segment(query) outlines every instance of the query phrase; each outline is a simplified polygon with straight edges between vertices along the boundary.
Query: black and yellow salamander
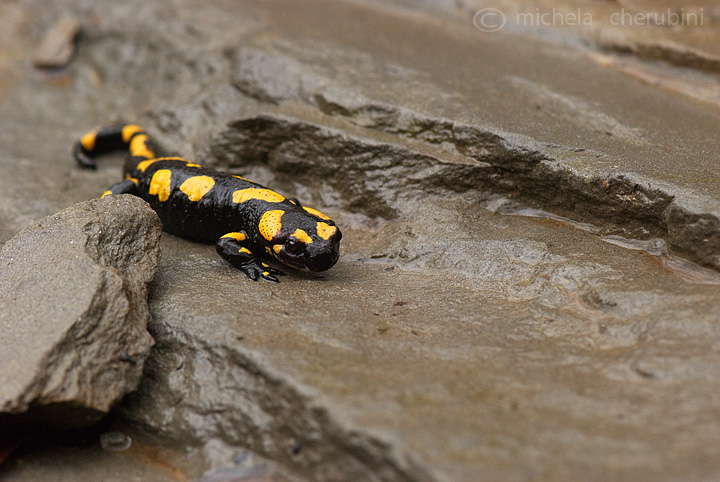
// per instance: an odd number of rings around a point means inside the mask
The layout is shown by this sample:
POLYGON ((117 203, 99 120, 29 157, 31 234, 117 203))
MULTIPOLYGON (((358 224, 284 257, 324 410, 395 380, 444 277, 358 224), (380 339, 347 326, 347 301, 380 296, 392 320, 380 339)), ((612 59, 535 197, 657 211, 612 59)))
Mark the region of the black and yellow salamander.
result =
POLYGON ((179 157, 156 157, 151 140, 141 127, 132 125, 105 128, 85 134, 74 146, 73 155, 80 165, 87 168, 95 168, 94 156, 121 149, 128 149, 130 156, 124 167, 125 180, 112 186, 102 196, 128 193, 141 197, 158 213, 165 231, 196 242, 215 243, 218 254, 253 280, 261 279, 278 282, 276 275, 285 274, 260 260, 263 255, 268 254, 288 266, 315 272, 325 271, 335 265, 339 256, 339 245, 342 235, 340 230, 330 218, 319 211, 302 205, 295 199, 289 199, 272 190, 243 178, 203 167, 179 157))

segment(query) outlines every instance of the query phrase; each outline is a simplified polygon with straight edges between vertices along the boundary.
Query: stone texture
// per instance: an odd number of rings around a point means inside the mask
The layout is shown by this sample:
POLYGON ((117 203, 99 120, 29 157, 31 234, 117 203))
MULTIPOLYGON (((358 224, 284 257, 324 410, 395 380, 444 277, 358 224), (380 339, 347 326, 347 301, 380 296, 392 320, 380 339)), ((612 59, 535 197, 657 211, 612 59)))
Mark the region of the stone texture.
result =
POLYGON ((126 394, 136 388, 153 341, 145 328, 149 315, 146 284, 155 276, 159 255, 160 222, 154 212, 139 198, 122 196, 80 203, 47 218, 21 232, 5 244, 0 252, 0 323, 3 343, 0 349, 0 415, 3 426, 2 437, 13 437, 11 426, 18 430, 78 427, 96 421, 126 394))

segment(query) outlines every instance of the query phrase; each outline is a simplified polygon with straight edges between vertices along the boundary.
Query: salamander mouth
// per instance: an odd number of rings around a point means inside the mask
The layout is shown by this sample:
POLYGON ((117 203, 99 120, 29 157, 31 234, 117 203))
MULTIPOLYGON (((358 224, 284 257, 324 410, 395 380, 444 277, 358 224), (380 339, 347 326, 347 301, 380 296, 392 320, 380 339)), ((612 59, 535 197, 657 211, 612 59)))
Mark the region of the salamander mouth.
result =
POLYGON ((282 263, 295 269, 301 270, 304 271, 310 271, 304 264, 288 259, 282 259, 278 258, 282 263))
POLYGON ((339 258, 339 250, 333 250, 333 251, 323 256, 319 259, 317 258, 313 260, 313 266, 308 266, 308 270, 315 272, 320 272, 325 271, 333 267, 337 262, 339 258))
POLYGON ((339 251, 333 249, 333 251, 326 253, 307 259, 300 258, 278 257, 281 262, 293 268, 308 272, 322 272, 328 270, 336 264, 339 258, 339 251))

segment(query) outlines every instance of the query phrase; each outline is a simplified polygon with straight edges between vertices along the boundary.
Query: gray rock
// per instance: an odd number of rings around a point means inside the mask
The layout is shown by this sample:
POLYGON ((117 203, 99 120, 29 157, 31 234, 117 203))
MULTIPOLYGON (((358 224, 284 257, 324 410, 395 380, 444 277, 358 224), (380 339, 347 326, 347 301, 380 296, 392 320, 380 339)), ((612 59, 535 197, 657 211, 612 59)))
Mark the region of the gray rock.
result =
MULTIPOLYGON (((5 244, 0 252, 0 331, 3 337, 0 349, 0 420, 4 428, 46 425, 63 428, 81 426, 95 421, 122 397, 138 385, 144 362, 154 342, 145 328, 149 317, 146 284, 153 279, 157 268, 161 225, 155 213, 141 199, 131 196, 116 196, 76 204, 21 232, 5 244)), ((1 435, 10 435, 7 429, 1 435)))
POLYGON ((56 68, 65 66, 71 59, 75 51, 75 42, 80 30, 80 23, 76 18, 70 17, 62 17, 57 21, 47 33, 36 51, 33 62, 36 67, 47 68, 56 68))

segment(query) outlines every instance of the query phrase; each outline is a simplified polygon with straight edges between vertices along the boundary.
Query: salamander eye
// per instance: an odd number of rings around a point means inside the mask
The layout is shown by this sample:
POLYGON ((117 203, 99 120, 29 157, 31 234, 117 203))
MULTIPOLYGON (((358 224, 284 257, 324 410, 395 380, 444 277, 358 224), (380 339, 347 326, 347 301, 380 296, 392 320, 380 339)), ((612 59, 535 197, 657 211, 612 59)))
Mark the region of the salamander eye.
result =
POLYGON ((302 253, 304 249, 304 243, 298 240, 294 239, 289 239, 285 244, 285 248, 288 253, 292 255, 298 255, 302 253))

